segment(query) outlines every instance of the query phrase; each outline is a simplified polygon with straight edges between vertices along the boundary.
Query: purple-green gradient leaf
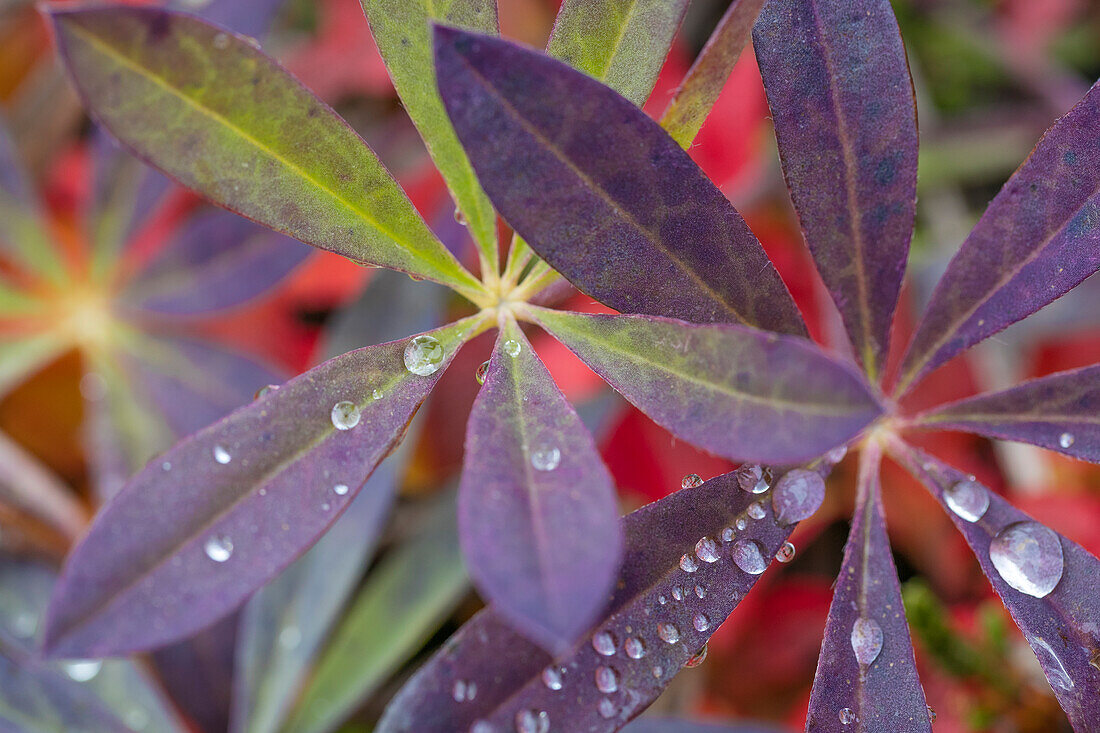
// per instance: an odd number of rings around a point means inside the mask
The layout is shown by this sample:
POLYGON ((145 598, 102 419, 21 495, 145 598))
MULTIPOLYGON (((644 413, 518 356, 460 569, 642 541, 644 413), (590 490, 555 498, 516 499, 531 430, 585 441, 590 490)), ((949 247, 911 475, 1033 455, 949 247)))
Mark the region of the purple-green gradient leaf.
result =
POLYGON ((688 6, 688 0, 563 0, 546 48, 548 53, 599 80, 640 107, 649 97, 688 6))
POLYGON ((742 51, 749 40, 751 31, 765 0, 733 0, 681 83, 661 118, 661 126, 685 149, 690 146, 717 100, 742 51))
POLYGON ((0 116, 0 254, 19 260, 41 273, 57 277, 61 271, 62 266, 43 226, 40 215, 40 204, 28 180, 4 120, 0 116))
POLYGON ((530 316, 577 355, 635 406, 679 437, 703 449, 730 459, 785 464, 811 459, 853 438, 883 411, 859 372, 829 357, 807 340, 726 324, 699 325, 648 316, 589 315, 529 307, 530 316))
POLYGON ((590 434, 560 391, 514 320, 509 318, 502 324, 487 372, 467 424, 464 467, 459 490, 458 512, 461 546, 473 582, 487 602, 516 629, 548 650, 567 648, 593 621, 606 603, 619 567, 622 544, 614 485, 590 434))
POLYGON ((868 373, 877 376, 885 359, 893 316, 902 284, 915 215, 918 140, 914 97, 903 44, 889 0, 795 0, 766 4, 753 31, 754 45, 769 102, 784 172, 807 244, 842 317, 856 353, 868 373))
POLYGON ((867 444, 862 453, 856 506, 840 572, 836 581, 810 700, 806 726, 806 733, 841 730, 901 733, 932 731, 926 699, 917 674, 914 653, 905 617, 896 569, 893 562, 882 506, 879 467, 881 451, 877 444, 867 444))
POLYGON ((51 607, 45 645, 48 653, 58 658, 114 655, 165 645, 220 619, 307 549, 344 510, 377 465, 400 439, 409 421, 477 320, 468 319, 415 338, 367 347, 326 362, 176 445, 146 466, 100 512, 87 535, 69 557, 51 607), (419 345, 420 360, 405 358, 406 348, 419 345), (405 362, 412 363, 422 375, 406 369, 405 362))
POLYGON ((377 733, 449 733, 468 730, 476 721, 485 721, 494 730, 511 730, 520 721, 548 719, 549 730, 612 732, 642 712, 701 648, 754 584, 794 528, 777 525, 766 494, 751 494, 740 489, 734 474, 727 474, 673 494, 623 518, 625 564, 602 620, 570 648, 552 656, 517 632, 492 608, 480 612, 451 638, 396 694, 379 724, 377 733), (456 689, 467 692, 462 701, 456 701, 456 689))
POLYGON ((995 197, 950 264, 934 292, 926 312, 912 340, 902 368, 899 392, 954 356, 1059 298, 1100 268, 1100 149, 1093 143, 1100 128, 1100 86, 1094 85, 1076 106, 1049 128, 1026 160, 995 197))
POLYGON ((1006 390, 975 396, 929 410, 914 418, 915 424, 926 428, 965 431, 996 438, 1030 443, 1094 463, 1100 462, 1100 364, 1058 373, 1031 380, 1006 390))
POLYGON ((437 26, 435 33, 437 76, 446 109, 485 189, 497 209, 534 251, 585 293, 622 312, 673 316, 696 322, 739 322, 781 332, 803 334, 805 328, 791 297, 754 235, 734 208, 691 159, 652 119, 606 86, 559 61, 500 39, 437 26))
POLYGON ((224 207, 315 246, 336 252, 358 262, 385 266, 444 283, 475 299, 482 288, 438 241, 375 155, 348 125, 273 60, 243 38, 190 16, 155 9, 118 6, 103 8, 50 10, 58 44, 73 80, 94 115, 109 131, 145 160, 224 207))
POLYGON ((634 721, 622 729, 623 733, 783 733, 784 729, 770 725, 750 723, 703 723, 673 718, 651 717, 647 716, 634 721))
POLYGON ((926 454, 896 442, 890 446, 891 454, 928 488, 940 502, 973 551, 983 571, 1035 653, 1060 704, 1076 731, 1093 731, 1100 718, 1100 598, 1095 582, 1100 575, 1100 561, 1077 544, 1045 527, 963 473, 926 454))

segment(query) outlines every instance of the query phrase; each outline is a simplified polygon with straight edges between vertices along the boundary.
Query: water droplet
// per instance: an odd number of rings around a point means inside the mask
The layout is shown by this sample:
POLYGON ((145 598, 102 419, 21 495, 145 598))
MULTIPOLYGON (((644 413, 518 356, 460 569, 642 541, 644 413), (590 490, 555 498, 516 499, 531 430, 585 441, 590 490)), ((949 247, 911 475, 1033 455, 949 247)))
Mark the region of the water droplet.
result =
POLYGON ((839 710, 839 720, 842 725, 849 725, 858 722, 858 717, 854 711, 846 707, 839 710))
POLYGON ((371 393, 372 399, 376 401, 380 400, 384 397, 384 393, 381 389, 374 388, 371 393))
POLYGON ((697 542, 695 549, 695 554, 701 560, 708 563, 712 563, 716 562, 720 559, 718 552, 717 543, 709 537, 704 537, 697 542))
POLYGON ((1074 689, 1074 683, 1061 660, 1050 645, 1042 638, 1037 637, 1028 639, 1032 646, 1052 687, 1056 686, 1066 691, 1074 689))
POLYGON ((768 566, 762 547, 759 542, 749 539, 740 539, 732 546, 731 555, 735 563, 742 571, 754 575, 762 574, 768 566))
POLYGON ((613 701, 606 697, 601 699, 598 705, 598 713, 605 719, 610 719, 616 716, 618 713, 617 707, 613 701))
POLYGON ((548 714, 544 711, 522 710, 515 715, 515 727, 516 733, 548 733, 550 723, 548 714))
POLYGON ((468 733, 496 733, 496 730, 493 725, 483 720, 478 720, 473 723, 468 733))
POLYGON ((607 631, 602 631, 595 634, 592 638, 592 645, 595 651, 601 655, 606 656, 611 656, 615 654, 617 645, 616 639, 612 633, 607 631))
POLYGON ((273 392, 279 389, 279 386, 274 384, 268 384, 255 392, 254 397, 255 399, 259 399, 264 397, 273 392))
POLYGON ((658 636, 664 641, 670 644, 674 644, 678 642, 680 638, 680 633, 678 629, 675 625, 667 623, 658 623, 657 628, 658 636))
POLYGON ((519 342, 513 339, 509 339, 504 342, 503 347, 504 352, 509 356, 513 358, 517 357, 521 351, 521 346, 519 342))
POLYGON ((671 594, 674 600, 678 601, 682 601, 684 598, 684 594, 682 586, 677 585, 672 588, 671 594))
POLYGON ((695 488, 703 484, 702 478, 697 474, 692 473, 684 476, 681 482, 681 489, 688 489, 695 488))
POLYGON ((644 643, 642 640, 636 637, 628 637, 624 644, 624 649, 628 657, 632 659, 639 659, 645 656, 646 651, 644 643))
POLYGON ((881 652, 883 641, 883 632, 880 626, 875 620, 861 616, 854 622, 850 638, 850 642, 858 663, 863 666, 871 665, 881 652))
POLYGON ((701 585, 695 585, 694 591, 697 597, 701 599, 706 597, 707 591, 705 587, 701 585))
POLYGON ((170 462, 166 461, 164 462, 163 462, 161 466, 163 471, 167 472, 171 470, 172 469, 172 465, 170 462))
POLYGON ((563 672, 561 667, 545 667, 541 674, 541 679, 544 685, 551 691, 560 691, 563 687, 563 672))
POLYGON ((614 669, 608 666, 600 666, 595 669, 594 676, 597 689, 602 693, 609 694, 618 691, 618 674, 614 669))
POLYGON ((721 534, 722 541, 728 543, 732 541, 735 535, 732 527, 726 527, 721 534))
POLYGON ((710 622, 708 617, 702 613, 697 613, 693 619, 693 625, 696 630, 700 632, 704 632, 710 628, 710 622))
POLYGON ((777 522, 782 525, 789 525, 812 516, 822 504, 825 494, 825 481, 818 472, 802 469, 794 469, 783 475, 777 483, 772 499, 772 503, 777 522))
POLYGON ((741 517, 736 520, 735 524, 737 531, 744 531, 747 527, 747 520, 743 517, 741 517))
POLYGON ((217 463, 224 465, 229 463, 232 459, 230 453, 225 448, 220 445, 216 445, 213 449, 213 455, 217 463))
POLYGON ((464 214, 460 209, 456 207, 454 211, 454 218, 456 222, 463 226, 467 226, 468 222, 464 214))
POLYGON ((33 637, 37 630, 38 625, 38 621, 35 615, 28 611, 21 611, 13 618, 13 630, 18 637, 26 639, 33 637))
POLYGON ((219 563, 223 563, 230 559, 233 551, 233 544, 229 538, 220 536, 210 536, 204 544, 204 553, 212 560, 219 563))
POLYGON ((792 561, 794 558, 796 553, 796 549, 792 542, 786 541, 776 553, 776 559, 778 562, 785 563, 792 561))
POLYGON ((654 677, 658 679, 662 678, 663 672, 663 668, 660 666, 654 666, 651 671, 654 677))
POLYGON ((435 373, 441 367, 445 354, 442 344, 434 337, 427 335, 420 335, 411 339, 406 346, 404 352, 404 363, 408 371, 419 376, 427 376, 435 373))
POLYGON ((747 507, 747 513, 750 518, 758 520, 763 519, 766 515, 765 508, 761 502, 755 502, 747 507))
POLYGON ((747 464, 737 469, 735 476, 741 489, 747 492, 758 494, 766 492, 770 487, 772 477, 772 473, 770 469, 756 464, 751 465, 747 464))
POLYGON ((216 50, 223 50, 227 49, 230 43, 230 38, 228 34, 224 33, 219 33, 214 36, 213 43, 216 50))
POLYGON ((125 713, 125 721, 128 727, 133 730, 141 730, 145 729, 149 722, 149 715, 143 710, 139 708, 134 708, 125 713))
POLYGON ((1063 574, 1063 552, 1058 535, 1048 528, 1033 521, 1023 521, 1009 525, 1001 530, 992 540, 989 553, 992 563, 1004 581, 1018 591, 1037 598, 1044 598, 1056 587, 1063 574))
POLYGON ((453 684, 452 695, 454 700, 459 703, 467 701, 471 701, 476 697, 477 687, 475 682, 463 680, 458 680, 453 684))
POLYGON ((536 470, 543 471, 552 471, 560 464, 561 456, 561 452, 557 447, 549 446, 542 446, 532 451, 530 458, 531 464, 536 470))
POLYGON ((361 415, 359 408, 353 403, 349 401, 340 401, 333 406, 331 412, 331 420, 334 427, 339 430, 344 431, 349 430, 355 427, 360 423, 361 415))
POLYGON ((972 479, 964 479, 945 489, 943 495, 944 500, 951 511, 968 522, 977 522, 986 512, 990 504, 990 499, 988 493, 984 487, 972 479))
POLYGON ((659 595, 658 597, 658 601, 660 605, 666 605, 667 603, 667 598, 663 595, 659 595))
POLYGON ((341 496, 347 495, 349 491, 348 485, 344 484, 336 484, 333 488, 334 493, 341 496))
POLYGON ((79 682, 86 682, 91 680, 99 674, 102 666, 102 661, 98 660, 74 660, 63 664, 66 673, 72 680, 79 682))
POLYGON ((1069 449, 1075 442, 1075 438, 1070 432, 1065 432, 1060 435, 1059 440, 1059 444, 1061 448, 1065 449, 1069 449))
POLYGON ((700 666, 705 660, 708 654, 708 644, 704 643, 703 647, 695 654, 690 657, 684 664, 684 667, 689 668, 694 668, 700 666))
POLYGON ((826 462, 832 465, 835 465, 841 462, 845 457, 847 455, 848 449, 846 445, 841 445, 832 449, 825 454, 824 458, 826 462))
POLYGON ((698 570, 699 565, 695 558, 689 554, 685 554, 680 557, 679 565, 682 570, 688 573, 692 573, 698 570))
POLYGON ((278 638, 279 644, 284 648, 289 649, 293 649, 298 647, 302 639, 302 635, 298 627, 291 625, 283 628, 280 632, 278 638))
POLYGON ((487 359, 478 366, 475 372, 475 379, 479 385, 483 385, 489 368, 490 363, 487 359))

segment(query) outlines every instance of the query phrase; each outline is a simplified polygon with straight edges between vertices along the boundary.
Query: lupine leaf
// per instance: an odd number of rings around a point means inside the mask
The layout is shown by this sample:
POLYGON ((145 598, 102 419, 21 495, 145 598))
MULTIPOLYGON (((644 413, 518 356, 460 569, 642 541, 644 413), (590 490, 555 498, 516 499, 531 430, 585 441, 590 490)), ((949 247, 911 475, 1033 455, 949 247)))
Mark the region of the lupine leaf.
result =
POLYGON ((530 307, 531 317, 569 348, 635 406, 677 436, 712 453, 735 460, 793 463, 813 458, 851 439, 883 410, 860 375, 804 340, 726 324, 698 325, 647 316, 588 315, 530 307))
POLYGON ((284 730, 288 733, 319 733, 331 730, 384 682, 390 674, 424 644, 468 591, 468 582, 459 551, 453 501, 446 501, 436 508, 418 536, 413 537, 385 558, 372 573, 334 634, 284 730))
POLYGON ((696 322, 733 321, 789 333, 804 333, 803 323, 782 281, 743 219, 690 158, 652 119, 602 84, 556 60, 502 40, 437 26, 435 50, 438 80, 446 108, 484 186, 497 209, 540 256, 583 291, 617 310, 679 317, 696 322))
POLYGON ((877 444, 869 444, 862 449, 857 502, 840 572, 834 589, 810 701, 805 731, 852 731, 931 732, 927 702, 917 674, 914 653, 904 612, 897 572, 892 559, 882 506, 879 467, 881 450, 877 444))
POLYGON ((560 7, 547 47, 547 52, 599 80, 639 106, 648 99, 688 5, 688 0, 565 0, 560 7))
POLYGON ((468 294, 481 288, 436 239, 378 159, 349 126, 276 63, 244 39, 192 17, 151 8, 117 7, 79 10, 51 9, 58 43, 72 77, 93 114, 116 136, 143 158, 220 205, 315 246, 342 254, 357 262, 385 266, 448 284, 468 294))
MULTIPOLYGON (((34 456, 0 431, 0 500, 10 505, 18 506, 47 521, 70 537, 76 537, 82 532, 87 520, 86 511, 82 504, 56 474, 34 456)), ((0 610, 5 604, 0 597, 0 610)))
POLYGON ((493 34, 498 32, 496 0, 361 0, 374 38, 405 109, 420 132, 437 167, 447 183, 481 253, 483 265, 489 264, 494 275, 499 265, 495 212, 481 187, 447 117, 436 87, 432 54, 431 23, 436 21, 493 34))
POLYGON ((895 443, 890 452, 945 506, 947 513, 973 550, 982 569, 1037 656, 1055 694, 1075 730, 1091 731, 1100 717, 1100 643, 1100 597, 1096 592, 1096 579, 1100 574, 1100 561, 1077 544, 1043 526, 961 472, 928 455, 895 443))
POLYGON ((17 259, 38 272, 56 277, 61 271, 61 263, 41 221, 39 203, 24 172, 23 167, 3 120, 0 118, 0 254, 17 259))
POLYGON ((467 423, 465 457, 458 502, 460 539, 471 577, 485 600, 517 629, 547 649, 565 648, 586 630, 604 606, 619 567, 621 547, 618 507, 613 483, 592 438, 513 319, 503 322, 485 379, 467 423))
POLYGON ((754 45, 768 98, 785 175, 806 241, 824 281, 838 307, 857 355, 870 375, 877 375, 885 358, 893 316, 902 283, 915 214, 918 141, 914 98, 903 45, 889 0, 806 0, 768 3, 754 29, 754 45))
POLYGON ((688 148, 698 133, 720 94, 743 49, 748 42, 753 25, 765 0, 734 0, 730 5, 680 85, 661 119, 661 125, 682 147, 688 148))
POLYGON ((1058 373, 1031 380, 1006 390, 975 396, 931 409, 913 419, 917 425, 936 429, 960 430, 997 438, 1027 442, 1095 463, 1100 461, 1100 364, 1058 373))
POLYGON ((1100 150, 1092 143, 1100 123, 1100 85, 1094 85, 1077 105, 1048 129, 1033 151, 996 196, 949 265, 936 288, 904 361, 899 388, 903 390, 923 375, 978 342, 994 334, 1057 299, 1100 268, 1100 150))
POLYGON ((171 0, 171 9, 193 13, 212 23, 228 28, 238 33, 257 39, 261 39, 266 36, 281 7, 287 0, 208 0, 200 5, 194 0, 171 0))
POLYGON ((395 696, 379 724, 377 733, 429 733, 469 729, 478 720, 484 721, 495 730, 510 730, 521 717, 546 715, 551 730, 599 732, 616 731, 648 706, 698 651, 749 590, 793 529, 776 524, 767 496, 742 492, 733 473, 675 493, 623 518, 626 563, 602 621, 571 648, 554 657, 516 631, 492 608, 480 612, 440 649, 395 696), (743 571, 730 559, 736 546, 743 561, 754 560, 753 573, 743 571), (455 693, 465 691, 465 700, 457 703, 455 693), (740 518, 746 529, 734 531, 740 518), (597 688, 597 669, 603 690, 597 688))
POLYGON ((717 723, 702 723, 671 718, 651 717, 647 716, 634 721, 622 729, 623 733, 781 733, 783 729, 762 724, 746 723, 723 724, 717 723))
POLYGON ((293 239, 268 230, 238 216, 222 211, 212 211, 191 219, 173 241, 130 283, 123 297, 134 306, 143 310, 172 315, 192 315, 225 309, 252 300, 275 285, 306 259, 311 250, 293 239))
POLYGON ((141 471, 98 515, 91 529, 69 557, 51 607, 45 646, 52 656, 102 656, 161 646, 202 628, 235 609, 245 598, 308 549, 351 501, 380 460, 387 455, 463 340, 480 321, 468 319, 430 333, 441 351, 437 372, 423 376, 408 371, 401 361, 409 340, 367 347, 326 362, 176 445, 141 471))

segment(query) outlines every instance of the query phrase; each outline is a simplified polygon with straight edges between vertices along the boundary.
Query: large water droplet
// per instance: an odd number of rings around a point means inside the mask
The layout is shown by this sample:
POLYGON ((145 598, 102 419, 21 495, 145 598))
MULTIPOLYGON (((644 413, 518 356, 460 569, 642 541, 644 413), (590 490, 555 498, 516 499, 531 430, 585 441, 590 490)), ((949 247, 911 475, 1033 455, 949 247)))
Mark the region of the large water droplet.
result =
POLYGON ((812 516, 822 504, 825 493, 824 479, 816 472, 803 469, 794 469, 783 475, 777 483, 771 502, 778 522, 782 525, 789 525, 812 516))
POLYGON ((701 560, 708 563, 713 563, 719 560, 717 543, 709 537, 703 537, 697 543, 695 547, 695 554, 701 560))
POLYGON ((545 711, 523 710, 516 714, 515 719, 515 727, 516 733, 548 733, 550 724, 549 716, 545 711))
POLYGON ((710 620, 704 613, 697 613, 693 619, 693 625, 696 630, 700 632, 706 632, 710 627, 710 620))
POLYGON ((503 343, 503 350, 508 356, 513 358, 518 357, 521 351, 521 346, 519 342, 510 338, 503 343))
POLYGON ((746 464, 738 468, 735 474, 739 487, 744 491, 757 494, 766 492, 770 487, 772 476, 771 470, 763 466, 746 464))
POLYGON ((645 656, 646 651, 644 643, 642 640, 636 637, 628 637, 624 644, 624 649, 628 657, 632 659, 640 659, 645 656))
POLYGON ((359 424, 361 417, 359 408, 353 403, 349 401, 339 401, 331 408, 331 420, 334 427, 339 430, 344 431, 349 430, 355 427, 359 424))
POLYGON ((600 666, 595 669, 594 676, 596 686, 599 691, 606 694, 612 693, 618 691, 618 674, 614 669, 608 666, 600 666))
POLYGON ((217 463, 224 465, 229 463, 232 459, 231 455, 225 448, 220 445, 216 445, 213 449, 213 455, 217 463))
POLYGON ((606 656, 611 656, 615 654, 617 645, 614 635, 610 632, 606 631, 602 631, 596 633, 592 638, 592 645, 595 651, 601 655, 606 656))
POLYGON ((733 546, 731 552, 732 559, 741 570, 752 575, 759 575, 765 571, 768 564, 762 547, 759 542, 749 539, 739 539, 733 546))
POLYGON ((681 556, 679 563, 679 567, 684 571, 688 573, 693 573, 697 571, 699 566, 697 560, 691 554, 685 554, 681 556))
POLYGON ((846 707, 839 710, 839 720, 842 725, 850 725, 858 722, 858 717, 854 711, 846 707))
POLYGON ((708 644, 704 643, 703 647, 695 654, 690 657, 684 664, 684 667, 689 668, 694 668, 700 666, 706 659, 708 652, 708 644))
POLYGON ((434 337, 427 335, 420 335, 411 339, 406 346, 404 352, 404 363, 408 371, 419 376, 426 376, 436 373, 442 364, 445 354, 442 344, 434 337))
POLYGON ((796 549, 792 542, 786 541, 778 550, 775 557, 778 562, 785 563, 792 561, 796 554, 796 549))
POLYGON ((86 682, 91 680, 97 676, 101 669, 102 665, 102 661, 98 660, 74 660, 63 664, 66 673, 72 680, 79 682, 86 682))
POLYGON ((670 644, 674 644, 678 642, 680 638, 680 633, 678 629, 675 625, 667 623, 658 623, 657 628, 658 636, 664 641, 670 644))
POLYGON ((873 663, 880 653, 883 645, 883 632, 879 624, 871 618, 859 617, 854 623, 851 631, 850 642, 858 663, 863 666, 867 666, 873 663))
POLYGON ((487 360, 478 366, 475 372, 475 379, 479 385, 483 385, 489 368, 490 362, 487 360))
POLYGON ((1074 683, 1061 660, 1050 645, 1042 638, 1036 637, 1029 639, 1037 655, 1050 684, 1067 691, 1073 689, 1074 683))
POLYGON ((1005 582, 1018 591, 1037 598, 1044 598, 1056 587, 1063 574, 1063 552, 1058 535, 1048 528, 1034 521, 1023 521, 1009 525, 1001 530, 992 540, 989 551, 991 562, 1005 582))
POLYGON ((561 456, 561 452, 557 447, 549 446, 542 446, 532 451, 530 457, 531 464, 536 470, 543 471, 552 471, 560 464, 561 456))
POLYGON ((746 511, 749 517, 756 520, 763 519, 766 515, 766 510, 761 502, 755 502, 750 504, 746 511))
POLYGON ((475 682, 463 680, 457 680, 454 684, 452 690, 452 695, 454 700, 459 703, 472 700, 476 697, 477 687, 475 682))
POLYGON ((1059 444, 1061 448, 1065 449, 1069 449, 1075 443, 1075 439, 1074 435, 1068 432, 1065 432, 1060 435, 1059 440, 1059 444))
POLYGON ((681 482, 681 489, 688 489, 695 488, 703 484, 702 478, 697 474, 692 473, 684 476, 681 482))
POLYGON ((544 668, 541 674, 541 679, 544 685, 551 691, 560 691, 563 687, 563 673, 562 668, 552 666, 544 668))
POLYGON ((968 522, 976 522, 985 514, 991 502, 988 493, 984 487, 972 479, 964 479, 945 489, 943 493, 944 500, 951 511, 968 522))
POLYGON ((204 542, 204 553, 212 560, 219 563, 223 563, 230 559, 234 548, 232 541, 228 537, 220 536, 211 536, 204 542))

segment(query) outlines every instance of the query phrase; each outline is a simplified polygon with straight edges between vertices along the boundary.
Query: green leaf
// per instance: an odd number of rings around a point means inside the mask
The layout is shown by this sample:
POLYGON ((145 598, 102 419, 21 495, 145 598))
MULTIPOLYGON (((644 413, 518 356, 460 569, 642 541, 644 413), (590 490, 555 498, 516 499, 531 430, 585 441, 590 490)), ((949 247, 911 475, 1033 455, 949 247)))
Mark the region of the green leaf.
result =
POLYGON ((54 333, 45 333, 22 338, 0 338, 0 396, 5 394, 30 374, 59 354, 64 347, 63 341, 54 333))
POLYGON ((497 274, 499 265, 495 211, 482 189, 449 121, 436 88, 430 29, 432 21, 487 33, 498 34, 496 0, 361 0, 376 43, 404 106, 422 136, 434 162, 448 185, 478 247, 482 262, 483 277, 492 278, 497 274))
POLYGON ((59 46, 75 83, 93 113, 117 137, 147 161, 222 206, 320 248, 338 253, 360 263, 389 267, 450 286, 475 301, 484 290, 433 235, 400 188, 363 140, 340 118, 277 63, 246 40, 193 17, 152 8, 111 7, 96 9, 51 11, 59 46))

